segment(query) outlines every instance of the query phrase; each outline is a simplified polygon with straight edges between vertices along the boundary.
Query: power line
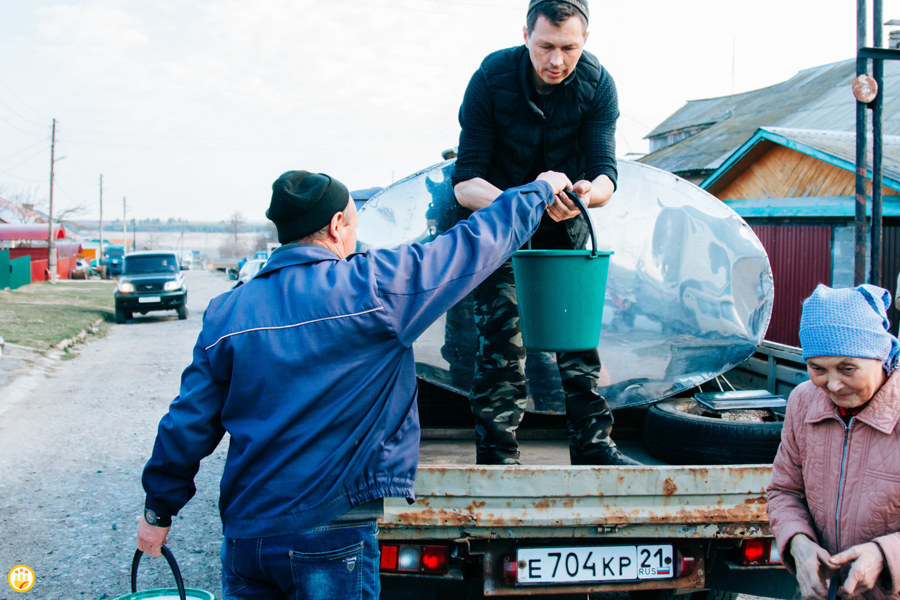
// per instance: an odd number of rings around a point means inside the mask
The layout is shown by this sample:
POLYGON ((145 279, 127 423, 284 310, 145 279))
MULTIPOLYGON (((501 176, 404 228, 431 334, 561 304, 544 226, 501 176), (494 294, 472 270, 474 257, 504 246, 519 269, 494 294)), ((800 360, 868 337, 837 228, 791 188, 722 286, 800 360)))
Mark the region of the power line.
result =
POLYGON ((40 155, 44 154, 46 152, 46 148, 41 148, 40 150, 27 157, 12 165, 7 165, 6 164, 7 168, 14 169, 24 164, 40 155))
POLYGON ((0 161, 3 161, 13 157, 19 154, 27 151, 33 148, 38 145, 43 145, 47 142, 44 140, 40 140, 29 145, 22 149, 5 156, 0 157, 0 161))
POLYGON ((2 173, 11 177, 30 183, 41 184, 45 182, 32 179, 25 178, 10 172, 0 169, 0 173, 2 173))
POLYGON ((25 135, 29 135, 30 136, 36 134, 33 132, 29 132, 24 130, 2 116, 0 116, 0 120, 1 120, 8 125, 14 129, 25 135))
MULTIPOLYGON (((26 126, 33 128, 33 130, 37 130, 41 129, 41 127, 33 123, 21 115, 10 106, 4 102, 0 101, 0 106, 12 113, 20 119, 25 122, 26 126)), ((34 132, 28 133, 30 132, 25 131, 16 125, 9 121, 4 118, 3 120, 12 127, 16 128, 19 131, 28 135, 33 135, 34 132)))
POLYGON ((24 101, 0 79, 0 87, 4 88, 9 94, 36 115, 42 122, 33 122, 23 116, 11 108, 8 107, 10 111, 31 126, 39 129, 43 127, 42 123, 45 117, 30 107, 28 103, 24 101))

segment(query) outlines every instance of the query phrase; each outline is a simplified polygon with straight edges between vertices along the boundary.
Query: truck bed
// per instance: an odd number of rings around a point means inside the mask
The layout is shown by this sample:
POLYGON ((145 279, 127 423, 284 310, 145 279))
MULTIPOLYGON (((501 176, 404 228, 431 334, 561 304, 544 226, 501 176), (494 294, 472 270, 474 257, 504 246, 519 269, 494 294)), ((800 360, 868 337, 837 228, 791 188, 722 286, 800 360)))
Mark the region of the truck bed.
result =
MULTIPOLYGON (((780 565, 757 565, 748 569, 733 562, 730 558, 747 539, 772 539, 767 517, 765 489, 771 477, 771 464, 673 465, 651 455, 643 445, 643 409, 616 411, 613 437, 624 452, 644 464, 637 466, 571 466, 564 415, 527 413, 518 433, 522 465, 475 465, 474 428, 465 400, 427 388, 418 397, 422 427, 415 504, 398 498, 385 498, 385 514, 379 525, 382 544, 420 544, 424 547, 450 546, 454 566, 436 581, 467 581, 487 595, 591 594, 601 592, 716 589, 762 596, 790 598, 797 583, 780 565), (519 549, 549 548, 559 552, 571 547, 670 547, 679 556, 690 556, 696 567, 676 577, 625 582, 605 581, 579 585, 516 585, 505 580, 504 567, 519 549)), ((425 582, 416 574, 395 574, 387 579, 404 588, 425 582)))
MULTIPOLYGON (((474 441, 469 430, 467 438, 453 439, 423 439, 420 444, 419 459, 419 467, 437 465, 475 466, 475 450, 474 441)), ((569 466, 568 442, 563 439, 520 439, 520 459, 523 465, 556 465, 569 466)), ((621 450, 630 457, 646 465, 665 465, 666 463, 649 454, 641 442, 635 439, 625 439, 617 442, 621 450)), ((434 435, 434 432, 424 431, 425 436, 434 435)), ((451 431, 444 433, 455 434, 459 432, 451 431)))
POLYGON ((522 466, 487 466, 475 464, 474 433, 464 400, 450 396, 438 398, 432 390, 420 403, 423 424, 416 489, 417 502, 411 506, 401 499, 388 499, 381 535, 390 540, 395 529, 406 538, 413 529, 421 539, 456 539, 464 537, 591 537, 608 531, 627 537, 719 538, 745 534, 770 535, 765 507, 765 488, 771 476, 771 465, 670 465, 648 453, 641 440, 643 411, 617 412, 613 435, 622 451, 644 464, 636 467, 570 466, 564 416, 528 413, 518 433, 522 466), (441 410, 434 410, 437 401, 441 410))

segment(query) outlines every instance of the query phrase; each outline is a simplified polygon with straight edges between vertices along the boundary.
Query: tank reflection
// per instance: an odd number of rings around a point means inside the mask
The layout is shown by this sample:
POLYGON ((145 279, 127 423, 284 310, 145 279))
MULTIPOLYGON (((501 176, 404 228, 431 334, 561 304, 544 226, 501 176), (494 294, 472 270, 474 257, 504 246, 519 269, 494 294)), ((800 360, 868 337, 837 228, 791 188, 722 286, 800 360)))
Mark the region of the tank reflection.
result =
MULTIPOLYGON (((603 327, 598 348, 604 366, 600 390, 613 408, 651 403, 712 379, 747 359, 764 336, 771 315, 773 294, 772 273, 763 247, 747 224, 724 204, 697 187, 669 173, 638 163, 620 160, 618 190, 606 207, 589 210, 600 249, 613 250, 603 312, 603 327)), ((457 221, 450 178, 453 161, 446 161, 391 185, 374 196, 359 213, 359 250, 430 240, 457 221)), ((472 379, 475 345, 471 298, 467 297, 441 318, 414 345, 419 376, 467 395, 472 379)), ((564 399, 553 353, 529 352, 526 361, 530 410, 555 413, 564 411, 564 399)))

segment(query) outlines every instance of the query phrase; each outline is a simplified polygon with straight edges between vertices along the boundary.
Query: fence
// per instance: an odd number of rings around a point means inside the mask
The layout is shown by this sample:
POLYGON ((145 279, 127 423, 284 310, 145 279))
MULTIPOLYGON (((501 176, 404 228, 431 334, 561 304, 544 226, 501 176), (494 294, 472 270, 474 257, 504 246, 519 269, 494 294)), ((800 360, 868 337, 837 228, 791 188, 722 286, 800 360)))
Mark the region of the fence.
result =
MULTIPOLYGON (((10 255, 10 262, 20 259, 25 259, 31 261, 28 269, 30 273, 30 282, 44 281, 48 280, 48 264, 47 255, 48 253, 46 248, 14 248, 7 251, 10 255)), ((77 257, 73 256, 59 256, 59 252, 57 252, 57 266, 56 270, 58 279, 70 279, 71 272, 75 269, 77 261, 77 257)))
POLYGON ((16 289, 32 282, 30 257, 26 256, 10 259, 10 253, 8 249, 0 250, 0 289, 16 289))

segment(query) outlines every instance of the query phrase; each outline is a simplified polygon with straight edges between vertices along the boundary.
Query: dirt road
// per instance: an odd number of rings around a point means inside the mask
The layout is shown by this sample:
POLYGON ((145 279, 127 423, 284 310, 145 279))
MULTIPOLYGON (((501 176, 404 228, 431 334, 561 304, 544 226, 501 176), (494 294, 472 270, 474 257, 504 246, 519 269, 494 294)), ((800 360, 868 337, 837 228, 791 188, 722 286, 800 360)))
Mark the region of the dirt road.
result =
MULTIPOLYGON (((173 313, 151 313, 127 324, 112 326, 108 337, 77 346, 72 360, 48 359, 0 388, 0 572, 5 577, 14 566, 24 564, 34 569, 36 582, 30 591, 20 595, 4 582, 0 587, 0 600, 39 598, 43 600, 81 598, 112 599, 130 592, 129 573, 135 545, 135 519, 144 504, 139 474, 150 453, 158 421, 178 391, 181 371, 187 366, 201 323, 202 312, 210 299, 233 284, 221 275, 198 270, 186 272, 190 316, 179 322, 173 313)), ((221 598, 219 555, 221 529, 216 504, 219 478, 224 461, 224 443, 202 466, 196 481, 199 492, 175 520, 169 540, 188 587, 206 589, 221 598)), ((163 559, 143 558, 138 581, 139 589, 174 586, 163 559)))

